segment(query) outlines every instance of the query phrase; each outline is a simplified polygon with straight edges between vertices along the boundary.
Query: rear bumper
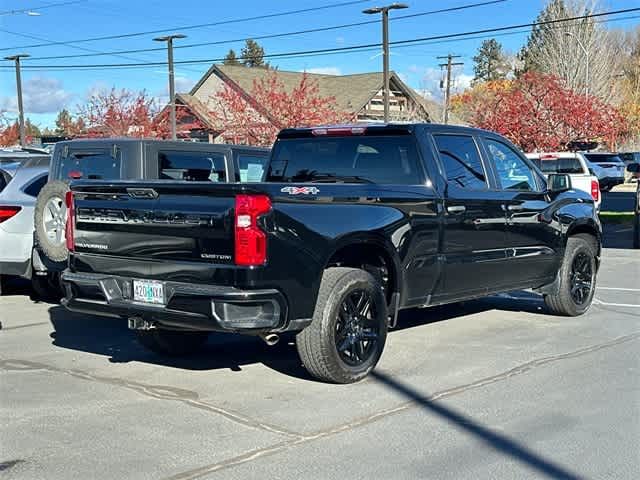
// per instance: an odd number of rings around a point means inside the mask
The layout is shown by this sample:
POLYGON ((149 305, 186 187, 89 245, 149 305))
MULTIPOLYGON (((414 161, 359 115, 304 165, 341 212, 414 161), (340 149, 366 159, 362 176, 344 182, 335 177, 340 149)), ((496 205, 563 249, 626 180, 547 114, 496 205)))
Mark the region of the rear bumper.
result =
POLYGON ((165 291, 166 305, 159 305, 142 303, 133 300, 132 287, 133 278, 99 274, 74 273, 67 270, 62 275, 62 281, 65 288, 65 297, 62 302, 65 307, 73 311, 106 316, 142 319, 147 323, 162 328, 251 333, 278 332, 303 329, 309 322, 304 320, 288 321, 288 306, 284 295, 276 289, 243 290, 232 287, 175 282, 163 282, 165 291))

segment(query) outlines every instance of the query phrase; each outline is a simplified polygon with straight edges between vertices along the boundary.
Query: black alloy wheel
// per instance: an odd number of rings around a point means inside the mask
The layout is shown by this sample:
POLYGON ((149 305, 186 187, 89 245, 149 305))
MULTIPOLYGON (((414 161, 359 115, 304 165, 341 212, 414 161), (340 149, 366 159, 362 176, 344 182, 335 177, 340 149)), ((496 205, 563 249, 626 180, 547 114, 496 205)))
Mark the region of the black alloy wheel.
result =
POLYGON ((358 366, 367 362, 371 357, 377 353, 377 344, 380 333, 380 325, 377 319, 374 302, 370 293, 364 290, 356 290, 351 292, 344 298, 339 310, 335 330, 335 344, 340 357, 348 366, 358 366))
POLYGON ((590 294, 593 287, 594 272, 592 266, 591 258, 584 252, 579 252, 574 258, 572 264, 570 276, 570 288, 571 296, 576 305, 581 306, 590 299, 590 294))

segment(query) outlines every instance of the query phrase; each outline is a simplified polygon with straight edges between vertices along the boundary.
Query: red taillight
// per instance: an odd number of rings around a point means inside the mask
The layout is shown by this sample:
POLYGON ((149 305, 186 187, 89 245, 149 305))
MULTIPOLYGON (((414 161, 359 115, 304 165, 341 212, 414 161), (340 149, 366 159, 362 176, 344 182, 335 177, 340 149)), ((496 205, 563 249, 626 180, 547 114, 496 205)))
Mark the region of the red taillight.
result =
POLYGON ((598 180, 592 180, 591 183, 591 193, 593 200, 597 202, 599 200, 600 192, 599 184, 598 180))
POLYGON ((11 218, 17 214, 21 209, 21 207, 17 206, 0 206, 0 223, 1 223, 11 218))
POLYGON ((74 237, 75 223, 75 208, 73 196, 73 192, 67 191, 65 197, 65 201, 67 209, 67 215, 65 229, 66 246, 69 251, 75 251, 75 241, 74 237))
POLYGON ((236 265, 250 266, 263 265, 266 261, 266 234, 258 225, 257 221, 260 216, 268 213, 271 209, 271 200, 265 195, 237 195, 235 202, 235 261, 236 265))

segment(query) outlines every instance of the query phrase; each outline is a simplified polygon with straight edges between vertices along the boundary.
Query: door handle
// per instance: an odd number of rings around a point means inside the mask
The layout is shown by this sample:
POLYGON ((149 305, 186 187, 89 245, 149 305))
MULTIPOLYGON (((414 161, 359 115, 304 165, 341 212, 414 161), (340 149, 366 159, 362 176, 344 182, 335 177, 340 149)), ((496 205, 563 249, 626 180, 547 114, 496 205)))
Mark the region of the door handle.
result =
POLYGON ((524 207, 522 205, 516 204, 511 204, 507 206, 507 209, 510 211, 520 211, 524 210, 524 207))
POLYGON ((447 211, 450 213, 462 213, 466 211, 466 207, 462 205, 456 205, 454 206, 449 206, 447 207, 447 211))

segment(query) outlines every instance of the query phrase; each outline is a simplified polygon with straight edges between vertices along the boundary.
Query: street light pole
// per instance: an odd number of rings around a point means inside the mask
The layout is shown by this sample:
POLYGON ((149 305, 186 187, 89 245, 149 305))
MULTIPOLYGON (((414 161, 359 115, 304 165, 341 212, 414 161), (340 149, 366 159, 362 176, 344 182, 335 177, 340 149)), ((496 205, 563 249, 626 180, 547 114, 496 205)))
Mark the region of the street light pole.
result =
POLYGON ((589 52, 588 50, 576 35, 571 32, 565 32, 565 36, 573 37, 576 41, 578 45, 582 50, 585 56, 585 96, 588 97, 589 95, 589 52))
POLYGON ((388 124, 390 115, 389 101, 390 97, 390 88, 389 84, 390 80, 389 55, 389 36, 388 32, 389 10, 396 9, 401 9, 408 8, 408 5, 399 3, 394 3, 387 6, 370 8, 362 11, 366 14, 382 14, 382 32, 383 54, 383 94, 384 116, 384 122, 388 124))
POLYGON ((29 54, 19 54, 15 55, 4 57, 5 60, 15 61, 17 97, 17 99, 19 114, 19 129, 20 145, 24 147, 26 143, 25 129, 24 114, 22 92, 21 72, 20 61, 21 58, 26 58, 30 56, 29 54))
POLYGON ((170 111, 170 120, 172 140, 177 140, 176 125, 176 115, 175 92, 174 67, 173 54, 173 39, 179 39, 186 38, 186 35, 180 34, 174 34, 166 36, 154 38, 153 41, 167 42, 168 60, 169 81, 170 111))

